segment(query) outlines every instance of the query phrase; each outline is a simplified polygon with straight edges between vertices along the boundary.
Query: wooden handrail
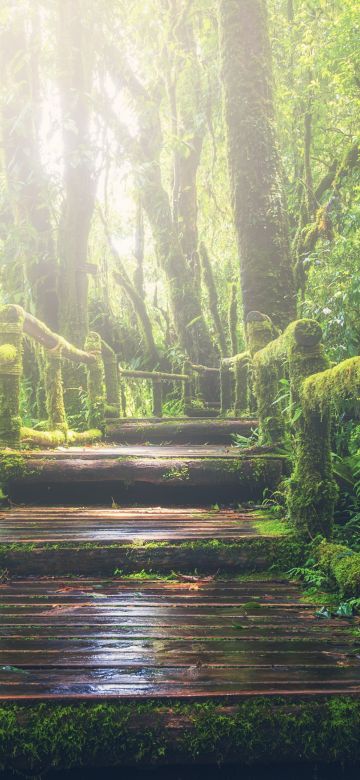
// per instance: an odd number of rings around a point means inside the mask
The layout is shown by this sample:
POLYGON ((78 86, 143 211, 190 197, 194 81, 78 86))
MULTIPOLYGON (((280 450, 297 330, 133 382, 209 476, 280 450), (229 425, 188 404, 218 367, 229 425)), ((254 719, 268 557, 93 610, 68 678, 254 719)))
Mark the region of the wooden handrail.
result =
POLYGON ((25 333, 33 338, 44 347, 48 350, 61 350, 62 357, 75 362, 87 364, 94 363, 96 359, 94 355, 78 348, 74 346, 61 336, 51 331, 50 329, 34 316, 24 312, 24 322, 23 329, 25 333))
MULTIPOLYGON (((26 335, 38 342, 46 350, 46 360, 40 352, 38 358, 41 363, 45 380, 45 391, 49 430, 55 434, 52 438, 49 434, 49 442, 63 443, 67 441, 68 429, 62 378, 62 358, 87 365, 87 383, 89 419, 97 436, 105 426, 105 397, 106 387, 100 337, 97 333, 89 332, 87 340, 88 350, 78 349, 60 335, 52 331, 38 319, 24 310, 21 306, 9 304, 0 308, 0 399, 5 399, 0 408, 0 442, 5 445, 21 446, 22 426, 20 410, 20 395, 23 366, 22 356, 23 336, 26 335)), ((37 432, 30 431, 30 438, 37 432)))
POLYGON ((175 374, 163 372, 157 372, 134 370, 130 370, 119 367, 119 373, 123 376, 129 378, 140 379, 151 379, 155 381, 163 380, 166 381, 177 381, 186 382, 191 378, 185 374, 175 374))
POLYGON ((197 373, 213 373, 218 374, 220 373, 220 369, 215 367, 210 367, 204 366, 200 364, 196 364, 190 363, 190 366, 193 371, 197 373))

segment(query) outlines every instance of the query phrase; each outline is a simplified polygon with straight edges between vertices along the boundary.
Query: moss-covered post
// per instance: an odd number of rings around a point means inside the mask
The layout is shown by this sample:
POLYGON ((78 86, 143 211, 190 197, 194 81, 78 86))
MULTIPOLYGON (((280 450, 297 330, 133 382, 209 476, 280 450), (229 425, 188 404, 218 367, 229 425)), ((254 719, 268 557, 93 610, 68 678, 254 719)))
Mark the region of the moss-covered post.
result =
POLYGON ((182 395, 183 405, 184 414, 187 415, 189 411, 192 407, 193 387, 193 374, 191 362, 187 360, 183 364, 183 374, 188 376, 190 379, 183 381, 183 391, 182 395))
POLYGON ((222 415, 226 415, 233 407, 233 379, 230 366, 228 359, 222 359, 220 362, 220 407, 222 415))
POLYGON ((61 343, 59 347, 48 351, 46 355, 46 372, 45 377, 46 399, 46 404, 48 416, 49 431, 62 431, 66 440, 68 428, 64 402, 62 368, 61 343))
POLYGON ((334 505, 337 491, 332 471, 330 437, 330 411, 329 407, 321 411, 313 409, 307 405, 302 393, 303 383, 307 376, 326 370, 328 365, 321 342, 322 334, 320 326, 312 321, 301 320, 293 324, 292 338, 288 340, 288 353, 292 403, 294 408, 298 407, 302 409, 302 413, 296 423, 294 469, 288 485, 288 502, 290 517, 299 530, 308 533, 313 539, 318 533, 328 537, 331 533, 334 505))
POLYGON ((153 405, 152 411, 154 417, 162 417, 162 387, 161 380, 153 379, 152 382, 152 407, 153 405))
POLYGON ((120 417, 120 398, 119 375, 118 370, 117 357, 114 351, 107 343, 102 340, 102 356, 104 367, 106 393, 107 415, 113 417, 120 417))
POLYGON ((9 305, 0 309, 0 445, 18 448, 20 444, 21 427, 20 408, 20 386, 22 370, 22 346, 24 313, 20 307, 9 305))
POLYGON ((235 378, 235 397, 234 412, 235 416, 240 416, 249 411, 249 395, 250 365, 250 355, 247 351, 235 356, 233 363, 235 378))
POLYGON ((94 361, 88 364, 87 369, 87 376, 88 402, 89 408, 88 417, 89 427, 97 429, 104 430, 105 424, 105 401, 106 397, 104 363, 103 365, 101 339, 100 335, 94 332, 89 332, 85 345, 86 350, 94 356, 94 361))
POLYGON ((252 384, 257 406, 257 412, 259 420, 260 439, 262 444, 276 444, 284 439, 284 423, 279 406, 275 402, 278 392, 278 386, 280 375, 280 364, 276 355, 272 355, 271 359, 266 361, 254 359, 254 356, 259 353, 274 339, 276 334, 272 323, 269 317, 259 312, 254 311, 249 313, 246 324, 248 347, 253 358, 252 367, 252 384))

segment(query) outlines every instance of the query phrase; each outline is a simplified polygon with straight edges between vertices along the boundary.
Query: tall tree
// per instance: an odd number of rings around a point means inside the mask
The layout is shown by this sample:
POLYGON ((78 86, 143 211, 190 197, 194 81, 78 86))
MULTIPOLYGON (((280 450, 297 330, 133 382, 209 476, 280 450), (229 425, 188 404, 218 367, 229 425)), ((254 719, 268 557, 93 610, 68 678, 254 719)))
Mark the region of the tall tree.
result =
POLYGON ((7 188, 9 222, 5 252, 14 275, 11 282, 7 273, 4 284, 9 294, 35 313, 41 320, 54 329, 58 326, 57 266, 51 214, 49 184, 41 162, 39 129, 42 121, 41 99, 39 83, 38 61, 40 45, 37 35, 36 5, 32 10, 26 27, 22 7, 9 4, 7 23, 1 33, 0 60, 5 78, 6 99, 2 100, 1 117, 1 129, 4 165, 7 188))
POLYGON ((83 0, 59 0, 59 28, 58 47, 59 79, 62 113, 64 181, 64 198, 59 233, 59 257, 61 265, 61 275, 60 284, 61 296, 60 321, 62 333, 78 346, 83 346, 87 335, 88 327, 88 240, 94 208, 96 182, 94 156, 90 140, 92 64, 89 44, 85 27, 86 5, 83 0))
POLYGON ((166 278, 171 311, 175 329, 180 345, 194 361, 212 365, 216 357, 216 351, 212 342, 202 310, 200 297, 192 275, 187 265, 186 258, 179 238, 178 227, 174 222, 169 194, 164 186, 160 160, 163 143, 159 96, 144 84, 134 72, 119 50, 111 48, 111 71, 121 89, 125 89, 130 95, 136 112, 139 131, 137 137, 131 135, 127 127, 120 119, 115 117, 117 136, 123 153, 128 155, 134 166, 142 196, 142 203, 150 225, 159 262, 166 278))
POLYGON ((277 145, 274 113, 272 63, 266 0, 219 0, 220 44, 225 111, 228 139, 228 155, 235 223, 238 241, 244 317, 252 310, 258 310, 270 316, 276 325, 284 328, 296 315, 294 280, 290 252, 287 217, 284 202, 280 159, 277 145))

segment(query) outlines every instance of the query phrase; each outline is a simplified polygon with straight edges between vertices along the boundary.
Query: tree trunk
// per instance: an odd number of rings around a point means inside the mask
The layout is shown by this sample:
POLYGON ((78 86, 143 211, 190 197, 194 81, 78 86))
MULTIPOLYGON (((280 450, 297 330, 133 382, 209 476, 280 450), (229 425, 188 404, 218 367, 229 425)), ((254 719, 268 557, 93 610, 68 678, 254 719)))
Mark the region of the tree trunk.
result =
POLYGON ((163 184, 160 160, 163 143, 159 105, 156 99, 137 78, 119 52, 110 48, 109 53, 120 88, 126 87, 131 94, 137 113, 139 128, 139 136, 136 140, 130 136, 126 127, 117 119, 118 138, 124 152, 128 153, 139 173, 139 187, 141 191, 143 207, 149 221, 159 262, 167 280, 171 313, 175 329, 180 345, 194 362, 211 365, 216 361, 216 353, 202 311, 200 296, 191 271, 188 267, 180 241, 177 226, 174 222, 171 208, 170 197, 163 184))
POLYGON ((272 63, 268 29, 267 7, 265 0, 219 0, 220 43, 226 119, 228 136, 228 155, 233 205, 240 257, 240 264, 244 317, 253 309, 269 315, 276 325, 283 327, 296 316, 295 291, 289 245, 288 225, 283 196, 279 155, 276 140, 273 98, 272 63))
POLYGON ((64 184, 65 194, 59 234, 59 253, 61 264, 61 294, 60 325, 62 334, 78 346, 83 347, 88 331, 88 284, 86 267, 89 235, 95 200, 95 180, 89 134, 91 73, 85 43, 85 31, 82 17, 85 11, 82 0, 59 0, 59 78, 62 110, 64 161, 64 184))
MULTIPOLYGON (((12 227, 10 223, 8 232, 9 250, 5 245, 5 251, 15 271, 13 279, 7 275, 3 282, 11 298, 18 292, 17 300, 33 310, 38 317, 54 330, 58 328, 57 267, 52 231, 51 217, 49 205, 49 189, 40 160, 38 128, 41 123, 41 108, 38 90, 37 56, 40 42, 28 38, 25 28, 23 14, 15 8, 9 25, 1 37, 1 62, 8 90, 7 99, 3 101, 1 121, 3 153, 10 208, 9 212, 11 221, 15 229, 11 240, 12 227)), ((30 21, 34 24, 34 16, 30 21)))

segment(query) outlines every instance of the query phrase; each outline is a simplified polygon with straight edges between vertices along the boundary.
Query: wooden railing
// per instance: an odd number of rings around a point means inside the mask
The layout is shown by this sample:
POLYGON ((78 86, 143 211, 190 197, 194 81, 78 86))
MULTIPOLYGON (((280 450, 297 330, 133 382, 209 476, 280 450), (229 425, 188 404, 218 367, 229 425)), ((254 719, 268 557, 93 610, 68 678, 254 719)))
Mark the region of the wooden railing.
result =
POLYGON ((154 417, 161 418, 163 414, 163 383, 169 381, 183 384, 183 397, 184 405, 191 391, 189 387, 191 380, 190 376, 186 374, 180 374, 167 372, 134 370, 126 369, 119 366, 119 370, 120 378, 140 380, 150 380, 152 387, 152 413, 154 417))
POLYGON ((19 447, 22 438, 31 443, 39 441, 57 444, 71 440, 83 440, 100 437, 105 425, 105 418, 108 411, 115 416, 119 416, 119 392, 116 356, 96 332, 90 332, 84 350, 79 349, 57 334, 53 332, 37 319, 26 312, 20 306, 8 305, 0 309, 0 445, 19 447), (48 430, 40 435, 38 431, 23 428, 20 413, 20 402, 21 380, 23 373, 23 342, 24 336, 30 337, 43 349, 45 362, 45 391, 48 420, 48 430), (88 410, 87 419, 91 432, 69 433, 65 404, 62 372, 64 360, 86 365, 87 374, 87 398, 88 410))
POLYGON ((330 440, 331 421, 335 410, 340 410, 351 402, 354 415, 359 415, 360 373, 360 356, 346 360, 331 368, 322 345, 322 329, 315 320, 304 319, 292 322, 283 333, 274 339, 274 329, 269 318, 253 311, 247 320, 247 337, 252 360, 253 384, 256 399, 261 443, 275 446, 283 444, 286 439, 291 446, 293 467, 291 475, 287 481, 287 499, 290 518, 299 530, 306 532, 312 537, 319 533, 329 537, 331 532, 334 508, 337 491, 332 466, 330 440), (285 387, 285 399, 281 400, 285 387))
MULTIPOLYGON (((152 386, 152 413, 154 417, 162 418, 163 414, 163 386, 171 382, 182 384, 182 392, 181 394, 183 414, 188 415, 194 412, 194 403, 197 396, 195 389, 195 375, 203 376, 220 376, 220 368, 213 368, 191 363, 190 361, 185 361, 183 365, 183 373, 177 373, 154 371, 133 370, 124 368, 119 365, 119 371, 120 379, 149 380, 152 386)), ((208 405, 215 409, 220 408, 220 401, 216 400, 208 405)))

